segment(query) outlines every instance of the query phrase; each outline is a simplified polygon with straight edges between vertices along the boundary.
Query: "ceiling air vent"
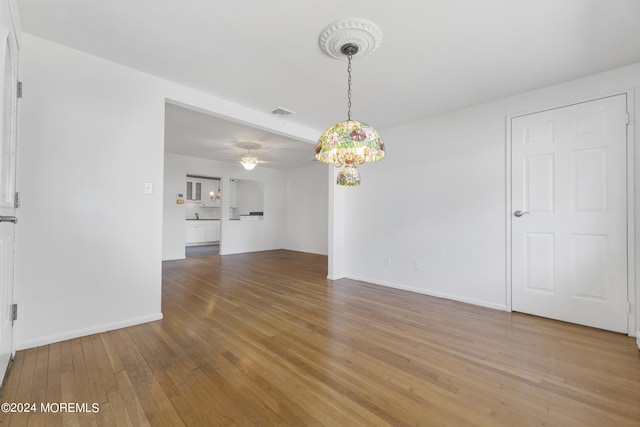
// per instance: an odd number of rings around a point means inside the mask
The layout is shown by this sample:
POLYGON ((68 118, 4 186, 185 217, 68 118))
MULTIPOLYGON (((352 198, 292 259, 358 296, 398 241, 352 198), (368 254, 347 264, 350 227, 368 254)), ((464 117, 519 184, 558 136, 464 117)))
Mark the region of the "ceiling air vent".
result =
POLYGON ((292 115, 296 114, 297 113, 293 111, 282 107, 278 107, 270 112, 272 113, 270 114, 283 116, 292 115))

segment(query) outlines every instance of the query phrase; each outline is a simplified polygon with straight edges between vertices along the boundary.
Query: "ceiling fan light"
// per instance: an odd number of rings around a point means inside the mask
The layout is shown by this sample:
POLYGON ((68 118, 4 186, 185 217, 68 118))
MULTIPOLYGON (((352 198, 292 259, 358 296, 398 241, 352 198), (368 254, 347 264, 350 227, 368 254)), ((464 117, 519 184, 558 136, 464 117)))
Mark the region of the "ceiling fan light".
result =
POLYGON ((243 167, 247 170, 253 170, 260 162, 257 156, 252 155, 251 153, 251 149, 256 148, 248 144, 245 148, 247 149, 247 153, 242 156, 240 162, 243 167))
POLYGON ((247 170, 252 170, 256 167, 259 162, 258 157, 246 155, 242 157, 240 162, 243 167, 247 170))

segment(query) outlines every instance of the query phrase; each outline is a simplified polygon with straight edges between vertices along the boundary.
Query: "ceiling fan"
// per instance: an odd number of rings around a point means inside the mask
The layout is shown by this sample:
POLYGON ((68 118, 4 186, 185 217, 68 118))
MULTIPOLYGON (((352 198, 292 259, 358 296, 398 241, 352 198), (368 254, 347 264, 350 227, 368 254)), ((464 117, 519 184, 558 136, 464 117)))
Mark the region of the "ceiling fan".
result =
POLYGON ((251 150, 255 150, 261 148, 261 147, 257 145, 248 144, 244 147, 247 151, 245 154, 241 156, 240 164, 247 170, 253 170, 258 164, 262 164, 267 162, 261 160, 255 155, 251 153, 251 150))

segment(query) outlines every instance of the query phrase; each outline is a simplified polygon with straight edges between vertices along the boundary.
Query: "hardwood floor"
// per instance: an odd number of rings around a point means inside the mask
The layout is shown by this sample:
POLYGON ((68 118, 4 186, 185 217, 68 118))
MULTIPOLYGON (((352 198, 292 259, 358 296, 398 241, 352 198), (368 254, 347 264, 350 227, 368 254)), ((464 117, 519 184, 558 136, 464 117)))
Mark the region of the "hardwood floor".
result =
POLYGON ((38 404, 38 413, 1 413, 0 425, 59 426, 250 426, 472 426, 640 426, 640 354, 633 339, 617 334, 515 313, 508 313, 348 280, 326 281, 326 257, 283 250, 219 257, 215 256, 167 262, 163 266, 163 320, 18 352, 0 398, 0 402, 38 404), (62 402, 86 403, 79 412, 42 413, 40 405, 62 402), (94 402, 100 406, 92 413, 94 402))

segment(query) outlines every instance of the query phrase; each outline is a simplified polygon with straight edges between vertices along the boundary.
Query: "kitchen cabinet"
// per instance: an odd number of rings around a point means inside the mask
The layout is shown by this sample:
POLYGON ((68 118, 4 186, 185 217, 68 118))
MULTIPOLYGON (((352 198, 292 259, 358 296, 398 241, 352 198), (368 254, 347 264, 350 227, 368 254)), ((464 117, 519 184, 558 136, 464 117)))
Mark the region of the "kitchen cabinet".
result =
POLYGON ((220 221, 207 221, 207 224, 205 224, 205 233, 204 237, 206 242, 216 242, 220 240, 220 221))
POLYGON ((185 243, 189 244, 192 243, 199 243, 204 240, 204 224, 201 224, 200 221, 187 221, 185 229, 185 243))
POLYGON ((202 201, 202 196, 203 182, 199 180, 188 178, 186 182, 186 201, 202 201))
POLYGON ((187 245, 192 244, 219 242, 221 233, 220 220, 187 220, 185 226, 185 242, 187 245))
POLYGON ((195 202, 201 202, 203 207, 220 207, 221 203, 220 199, 215 197, 220 194, 220 181, 216 179, 211 179, 199 178, 187 176, 186 187, 186 201, 195 202))

